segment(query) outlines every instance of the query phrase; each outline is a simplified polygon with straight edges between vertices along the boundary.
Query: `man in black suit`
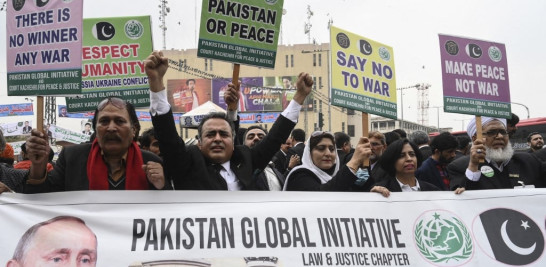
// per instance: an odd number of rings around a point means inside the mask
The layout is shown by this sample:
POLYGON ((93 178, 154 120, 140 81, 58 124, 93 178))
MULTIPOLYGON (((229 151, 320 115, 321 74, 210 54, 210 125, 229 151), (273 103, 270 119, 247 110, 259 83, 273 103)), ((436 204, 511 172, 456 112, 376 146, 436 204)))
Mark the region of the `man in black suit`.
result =
POLYGON ((285 165, 286 167, 288 149, 292 148, 291 142, 291 138, 287 138, 285 142, 286 143, 281 144, 281 148, 280 149, 274 156, 272 160, 273 164, 274 163, 275 167, 279 172, 284 173, 286 170, 285 165))
POLYGON ((31 132, 32 128, 29 124, 29 121, 25 121, 24 124, 23 130, 23 134, 29 134, 31 132))
POLYGON ((461 157, 448 165, 448 174, 451 180, 450 185, 451 189, 458 187, 464 187, 468 190, 485 189, 502 189, 513 188, 519 186, 525 186, 544 187, 544 163, 538 158, 539 154, 521 153, 514 153, 509 140, 505 119, 482 117, 482 124, 477 127, 482 127, 484 140, 478 140, 476 137, 476 123, 474 119, 468 124, 467 131, 468 135, 472 137, 473 143, 470 153, 470 155, 461 157), (484 163, 479 163, 481 159, 484 163))
POLYGON ((152 116, 152 122, 156 131, 167 172, 178 175, 174 178, 174 189, 195 190, 257 190, 256 180, 252 178, 253 171, 264 169, 270 160, 288 136, 295 125, 304 100, 311 91, 313 83, 311 76, 305 73, 300 74, 297 84, 297 90, 292 101, 275 122, 270 131, 259 144, 251 148, 244 146, 234 146, 234 140, 235 136, 233 124, 233 114, 237 110, 231 110, 232 103, 238 103, 239 97, 238 85, 230 84, 224 94, 225 101, 228 105, 228 120, 224 114, 213 113, 202 119, 198 128, 199 145, 187 147, 177 134, 170 107, 167 101, 163 79, 168 67, 168 60, 162 53, 155 51, 145 61, 145 68, 148 78, 150 89, 150 109, 152 116))
MULTIPOLYGON (((285 168, 287 172, 291 171, 292 167, 291 168, 289 164, 290 160, 293 156, 297 157, 298 163, 293 167, 301 165, 301 161, 305 147, 305 131, 301 129, 294 129, 291 134, 290 137, 292 145, 292 147, 288 150, 287 154, 287 158, 285 168)), ((287 174, 285 171, 285 176, 287 176, 287 174)))
MULTIPOLYGON (((275 168, 273 162, 269 162, 269 164, 263 169, 255 169, 253 175, 256 180, 257 189, 261 190, 272 191, 282 191, 284 184, 285 179, 284 175, 275 168)), ((259 144, 259 142, 263 140, 267 134, 267 130, 264 129, 260 126, 255 125, 248 128, 244 135, 244 145, 250 148, 252 148, 259 144)))
POLYGON ((343 132, 335 132, 334 135, 337 150, 337 154, 340 161, 340 163, 344 164, 345 163, 349 161, 345 161, 345 157, 350 153, 351 149, 350 136, 343 132))
POLYGON ((26 144, 27 151, 32 162, 31 170, 24 189, 24 193, 33 193, 86 190, 131 190, 166 189, 170 188, 170 181, 166 181, 160 158, 150 152, 141 150, 136 144, 140 127, 134 107, 122 99, 109 97, 100 102, 96 109, 92 125, 97 136, 92 143, 83 144, 66 147, 61 152, 53 170, 46 174, 46 165, 48 161, 49 147, 46 135, 34 129, 26 144))

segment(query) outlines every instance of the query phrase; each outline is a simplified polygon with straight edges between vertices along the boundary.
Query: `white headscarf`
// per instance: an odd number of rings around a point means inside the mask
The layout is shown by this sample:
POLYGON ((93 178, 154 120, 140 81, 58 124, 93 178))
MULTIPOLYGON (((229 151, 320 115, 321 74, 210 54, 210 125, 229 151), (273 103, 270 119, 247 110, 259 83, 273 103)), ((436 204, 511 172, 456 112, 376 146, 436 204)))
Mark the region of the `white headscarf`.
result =
MULTIPOLYGON (((337 152, 337 148, 333 149, 336 154, 335 167, 334 171, 331 175, 322 170, 313 163, 310 148, 310 138, 307 139, 302 158, 302 164, 292 169, 286 179, 284 184, 283 191, 286 191, 288 182, 290 177, 296 170, 304 168, 313 172, 320 180, 322 185, 332 179, 332 177, 336 175, 339 170, 340 165, 339 158, 337 152)), ((335 148, 335 141, 334 146, 335 148)), ((325 138, 327 137, 322 137, 325 138)))
MULTIPOLYGON (((494 120, 496 120, 500 122, 504 125, 505 129, 507 124, 506 119, 502 118, 484 117, 483 115, 481 118, 481 125, 482 127, 488 123, 494 120)), ((467 133, 471 138, 475 135, 477 130, 476 127, 476 121, 475 116, 469 123, 467 126, 467 133)))

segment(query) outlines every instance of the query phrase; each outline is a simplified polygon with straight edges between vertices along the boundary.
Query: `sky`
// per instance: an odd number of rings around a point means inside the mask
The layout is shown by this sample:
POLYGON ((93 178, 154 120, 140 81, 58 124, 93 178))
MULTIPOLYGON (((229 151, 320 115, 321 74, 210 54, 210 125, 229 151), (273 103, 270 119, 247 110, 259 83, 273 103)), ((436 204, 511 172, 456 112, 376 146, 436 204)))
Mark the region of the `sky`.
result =
MULTIPOLYGON (((546 42, 546 15, 546 0, 460 0, 454 1, 432 0, 285 0, 281 37, 283 45, 308 43, 309 38, 319 43, 329 43, 328 20, 332 20, 334 26, 391 46, 394 50, 397 88, 423 83, 430 84, 428 117, 430 126, 451 127, 455 130, 461 130, 473 116, 450 113, 444 113, 442 108, 431 108, 442 106, 443 102, 440 54, 438 38, 438 33, 466 37, 502 43, 506 45, 511 93, 511 101, 527 106, 531 117, 546 117, 541 91, 540 78, 546 75, 546 51, 543 47, 546 42), (312 10, 310 36, 304 34, 304 25, 307 20, 307 6, 312 10)), ((167 4, 171 11, 166 18, 166 49, 196 49, 202 0, 170 0, 167 4)), ((151 15, 155 49, 162 49, 162 35, 159 26, 160 0, 84 0, 84 18, 144 15, 151 15)), ((402 96, 398 90, 398 105, 403 97, 404 120, 417 121, 417 89, 405 89, 402 96)), ((7 97, 5 64, 0 64, 0 104, 26 102, 23 97, 7 97)), ((5 62, 6 28, 0 25, 0 62, 5 62)), ((511 110, 522 118, 526 118, 528 114, 525 106, 514 104, 511 110)), ((1 11, 0 20, 5 23, 5 11, 1 11)), ((58 98, 57 103, 64 103, 64 98, 58 98)), ((402 111, 399 105, 399 118, 402 111)))

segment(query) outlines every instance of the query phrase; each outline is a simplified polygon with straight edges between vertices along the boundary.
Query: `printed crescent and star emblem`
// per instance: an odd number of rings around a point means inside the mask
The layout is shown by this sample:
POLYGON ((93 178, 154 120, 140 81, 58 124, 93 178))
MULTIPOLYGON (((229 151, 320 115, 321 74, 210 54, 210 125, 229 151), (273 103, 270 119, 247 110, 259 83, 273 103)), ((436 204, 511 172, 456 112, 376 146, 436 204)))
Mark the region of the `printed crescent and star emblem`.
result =
POLYGON ((544 250, 544 237, 540 228, 533 220, 524 214, 515 210, 503 208, 499 208, 486 211, 480 214, 474 223, 473 228, 476 240, 484 252, 496 260, 503 263, 516 266, 527 265, 535 261, 540 258, 544 250))
MULTIPOLYGON (((473 222, 472 229, 474 236, 474 242, 477 242, 482 251, 496 261, 509 265, 518 266, 531 264, 540 258, 543 253, 545 245, 544 236, 539 226, 528 216, 518 211, 504 208, 483 211, 473 222)), ((435 210, 426 212, 418 218, 414 230, 414 236, 416 247, 423 257, 432 264, 439 266, 450 266, 463 265, 472 258, 473 248, 473 242, 467 229, 460 219, 450 212, 443 210, 435 210)))
POLYGON ((48 0, 36 0, 36 6, 41 7, 45 6, 50 1, 48 0))

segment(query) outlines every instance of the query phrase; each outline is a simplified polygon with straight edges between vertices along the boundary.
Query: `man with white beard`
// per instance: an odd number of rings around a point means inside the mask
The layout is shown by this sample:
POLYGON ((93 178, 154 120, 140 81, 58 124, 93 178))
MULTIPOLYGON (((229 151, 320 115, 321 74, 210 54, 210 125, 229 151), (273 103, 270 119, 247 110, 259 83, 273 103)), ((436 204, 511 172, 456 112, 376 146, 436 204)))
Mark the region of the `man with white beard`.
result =
POLYGON ((450 184, 451 190, 460 187, 464 187, 468 190, 491 189, 502 189, 518 187, 544 187, 544 170, 542 161, 535 155, 527 153, 514 153, 507 132, 505 119, 482 117, 482 124, 483 140, 476 139, 476 123, 474 118, 467 126, 467 133, 472 138, 473 144, 469 155, 461 157, 448 165, 448 173, 451 180, 450 184), (481 159, 484 163, 479 163, 481 159))

